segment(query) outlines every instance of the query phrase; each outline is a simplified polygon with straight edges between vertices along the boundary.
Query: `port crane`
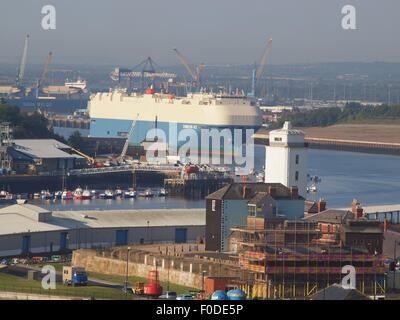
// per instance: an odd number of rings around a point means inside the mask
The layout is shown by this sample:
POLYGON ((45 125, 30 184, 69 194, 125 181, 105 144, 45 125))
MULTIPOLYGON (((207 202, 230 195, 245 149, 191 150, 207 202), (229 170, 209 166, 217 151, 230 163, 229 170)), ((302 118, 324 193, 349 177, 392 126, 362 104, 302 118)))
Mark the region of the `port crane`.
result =
POLYGON ((199 84, 200 83, 200 79, 203 67, 204 67, 204 63, 200 63, 197 69, 197 74, 194 73, 186 62, 182 55, 181 55, 177 49, 178 48, 173 48, 173 51, 175 51, 179 59, 185 67, 193 79, 194 80, 194 84, 195 86, 199 84))
POLYGON ((121 153, 118 159, 122 161, 126 155, 126 153, 128 149, 130 138, 132 136, 134 129, 136 125, 136 122, 139 116, 139 114, 138 112, 136 119, 133 120, 125 142, 121 153))
POLYGON ((120 84, 122 78, 127 78, 129 81, 129 87, 132 87, 133 78, 137 78, 141 79, 142 84, 141 84, 143 92, 145 88, 145 78, 150 78, 154 87, 154 79, 159 78, 163 78, 174 79, 176 76, 176 74, 164 72, 156 72, 154 66, 160 67, 150 58, 152 57, 148 57, 132 69, 122 68, 118 67, 114 69, 115 70, 109 74, 112 80, 116 81, 120 84), (141 71, 133 71, 138 69, 141 68, 141 71))
POLYGON ((46 79, 46 78, 49 68, 51 60, 52 52, 50 51, 48 55, 47 61, 46 62, 45 67, 42 73, 41 77, 38 87, 39 90, 41 88, 43 84, 46 79))
POLYGON ((71 150, 88 159, 92 165, 95 163, 95 159, 87 155, 76 149, 72 147, 71 146, 71 150))
POLYGON ((268 43, 263 56, 261 60, 260 64, 257 70, 254 67, 252 74, 252 91, 247 95, 250 97, 255 97, 255 90, 256 84, 260 77, 269 52, 270 47, 272 42, 272 38, 269 38, 268 43))
POLYGON ((22 56, 20 65, 18 69, 16 80, 16 85, 17 87, 21 85, 22 80, 24 76, 25 67, 27 58, 28 45, 29 41, 29 36, 30 35, 26 34, 24 47, 23 54, 22 56))

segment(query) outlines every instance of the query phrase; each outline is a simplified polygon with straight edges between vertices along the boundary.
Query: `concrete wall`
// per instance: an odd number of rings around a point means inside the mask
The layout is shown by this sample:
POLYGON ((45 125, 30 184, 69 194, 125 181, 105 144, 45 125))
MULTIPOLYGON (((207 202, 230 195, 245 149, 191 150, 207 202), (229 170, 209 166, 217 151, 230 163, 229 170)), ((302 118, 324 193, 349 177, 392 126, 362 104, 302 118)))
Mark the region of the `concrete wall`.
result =
MULTIPOLYGON (((128 270, 128 274, 146 278, 147 279, 149 270, 158 270, 160 281, 173 283, 190 287, 201 289, 203 278, 202 272, 205 271, 205 277, 211 276, 230 275, 240 276, 240 271, 236 265, 229 266, 218 263, 193 259, 186 259, 180 256, 170 256, 141 251, 135 251, 132 249, 129 255, 128 270)), ((107 274, 113 274, 122 276, 126 276, 127 255, 127 251, 126 247, 115 247, 102 250, 88 249, 82 249, 73 251, 72 264, 85 267, 89 271, 107 274)), ((177 247, 187 251, 191 247, 193 252, 198 245, 174 245, 177 247)), ((167 251, 174 252, 170 247, 167 251)))

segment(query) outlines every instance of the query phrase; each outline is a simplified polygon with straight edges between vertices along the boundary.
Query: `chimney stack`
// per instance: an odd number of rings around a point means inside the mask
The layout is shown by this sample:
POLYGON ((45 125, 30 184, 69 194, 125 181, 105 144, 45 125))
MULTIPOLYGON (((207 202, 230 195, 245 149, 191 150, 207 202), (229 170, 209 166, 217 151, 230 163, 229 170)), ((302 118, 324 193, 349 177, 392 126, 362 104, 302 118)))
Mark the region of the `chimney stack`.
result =
POLYGON ((293 199, 297 199, 299 195, 298 192, 298 187, 296 186, 292 186, 291 188, 290 186, 290 190, 291 198, 293 199))
POLYGON ((352 203, 352 213, 353 213, 355 218, 357 219, 362 217, 363 215, 363 209, 357 199, 354 199, 352 203))
POLYGON ((243 199, 249 198, 250 196, 250 194, 251 188, 247 186, 243 186, 243 190, 242 195, 243 199))
POLYGON ((326 210, 326 201, 322 198, 320 198, 317 204, 318 206, 318 213, 326 210))
POLYGON ((276 195, 276 187, 272 186, 269 186, 268 189, 268 195, 270 195, 273 199, 276 195))

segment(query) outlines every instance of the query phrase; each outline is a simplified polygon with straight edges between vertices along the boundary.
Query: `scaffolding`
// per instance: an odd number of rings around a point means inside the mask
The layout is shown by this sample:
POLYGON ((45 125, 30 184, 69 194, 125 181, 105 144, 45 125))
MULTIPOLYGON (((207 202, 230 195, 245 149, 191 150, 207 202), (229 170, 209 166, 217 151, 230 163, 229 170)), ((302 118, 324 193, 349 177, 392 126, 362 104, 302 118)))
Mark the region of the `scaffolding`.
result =
POLYGON ((318 224, 304 221, 285 221, 284 223, 273 225, 265 224, 263 229, 247 225, 243 227, 232 228, 236 235, 234 240, 238 249, 239 264, 244 273, 251 272, 254 278, 250 286, 248 282, 241 288, 251 297, 257 297, 263 299, 292 299, 304 298, 334 283, 341 283, 343 276, 342 267, 348 265, 354 266, 356 273, 356 288, 364 294, 375 295, 385 295, 386 285, 384 263, 385 257, 381 255, 369 254, 364 248, 345 247, 341 244, 338 230, 331 232, 328 238, 324 238, 318 224))

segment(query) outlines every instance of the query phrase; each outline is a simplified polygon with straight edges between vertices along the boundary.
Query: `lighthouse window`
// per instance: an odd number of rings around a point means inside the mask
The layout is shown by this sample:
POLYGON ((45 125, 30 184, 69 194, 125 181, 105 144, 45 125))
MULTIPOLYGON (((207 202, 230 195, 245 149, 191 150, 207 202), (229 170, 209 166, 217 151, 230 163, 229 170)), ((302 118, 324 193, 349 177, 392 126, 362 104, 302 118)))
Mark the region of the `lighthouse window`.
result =
POLYGON ((299 155, 296 155, 295 162, 297 164, 299 164, 299 155))
POLYGON ((299 176, 299 172, 297 170, 295 173, 295 181, 298 181, 299 176))

